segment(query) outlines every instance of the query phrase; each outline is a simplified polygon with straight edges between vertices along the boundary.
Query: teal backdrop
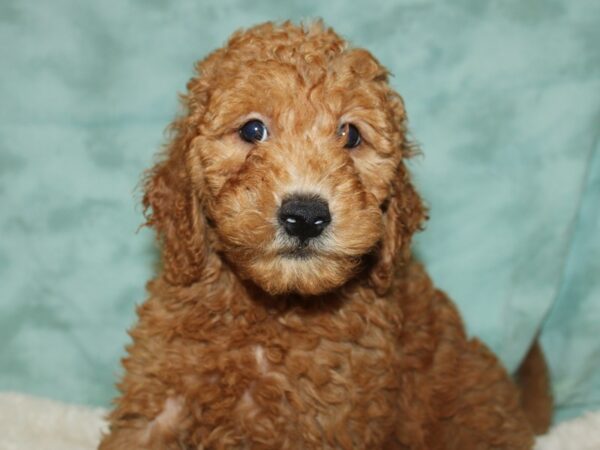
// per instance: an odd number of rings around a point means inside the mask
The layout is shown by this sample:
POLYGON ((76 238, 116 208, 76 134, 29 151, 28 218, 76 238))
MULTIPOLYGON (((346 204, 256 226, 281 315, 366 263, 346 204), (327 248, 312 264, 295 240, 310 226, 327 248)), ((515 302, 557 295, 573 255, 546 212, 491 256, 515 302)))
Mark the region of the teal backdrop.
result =
POLYGON ((405 97, 413 135, 424 153, 410 163, 417 183, 431 210, 431 219, 416 243, 416 253, 424 260, 437 284, 449 293, 461 309, 470 333, 485 339, 512 371, 538 331, 551 364, 559 420, 600 406, 600 2, 560 0, 357 1, 186 1, 130 0, 78 1, 0 0, 0 390, 17 390, 77 403, 108 405, 115 392, 113 386, 136 305, 145 300, 144 283, 152 275, 157 256, 150 231, 137 229, 143 221, 138 182, 164 140, 163 130, 177 112, 177 92, 183 91, 195 61, 223 43, 231 32, 266 20, 321 18, 353 43, 371 50, 393 73, 392 85, 405 97))

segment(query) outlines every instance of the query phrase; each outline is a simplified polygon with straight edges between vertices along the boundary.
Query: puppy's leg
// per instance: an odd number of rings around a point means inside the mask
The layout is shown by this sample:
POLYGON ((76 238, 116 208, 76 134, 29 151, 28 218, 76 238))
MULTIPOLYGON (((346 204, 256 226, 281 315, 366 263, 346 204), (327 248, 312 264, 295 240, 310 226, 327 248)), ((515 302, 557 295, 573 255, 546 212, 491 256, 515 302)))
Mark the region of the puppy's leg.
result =
MULTIPOLYGON (((104 436, 98 450, 126 450, 130 449, 151 450, 184 450, 185 448, 182 444, 182 421, 183 403, 181 399, 169 397, 166 401, 163 409, 154 419, 149 420, 126 414, 113 421, 109 433, 104 436)), ((116 410, 110 417, 114 417, 120 411, 116 410)))
POLYGON ((124 429, 113 430, 102 439, 98 450, 187 450, 176 442, 166 442, 161 439, 154 439, 150 441, 146 438, 140 430, 122 428, 124 429))
POLYGON ((521 400, 522 406, 536 434, 542 434, 548 431, 552 421, 553 401, 551 392, 549 372, 539 341, 536 339, 528 353, 521 364, 516 374, 516 381, 521 391, 521 400))
POLYGON ((534 433, 521 406, 517 387, 494 355, 483 344, 476 340, 471 340, 458 345, 452 364, 448 360, 448 365, 436 380, 433 401, 435 405, 434 411, 438 419, 429 437, 431 441, 430 448, 452 450, 465 450, 469 449, 486 450, 496 449, 511 450, 528 450, 533 448, 534 433))
POLYGON ((469 340, 456 307, 442 291, 434 291, 428 299, 422 293, 403 304, 406 315, 402 345, 407 353, 407 361, 415 360, 414 366, 409 366, 404 376, 406 392, 403 396, 403 415, 413 419, 421 433, 414 433, 406 447, 433 450, 528 450, 533 447, 534 433, 522 407, 518 388, 495 355, 484 345, 476 339, 469 340))

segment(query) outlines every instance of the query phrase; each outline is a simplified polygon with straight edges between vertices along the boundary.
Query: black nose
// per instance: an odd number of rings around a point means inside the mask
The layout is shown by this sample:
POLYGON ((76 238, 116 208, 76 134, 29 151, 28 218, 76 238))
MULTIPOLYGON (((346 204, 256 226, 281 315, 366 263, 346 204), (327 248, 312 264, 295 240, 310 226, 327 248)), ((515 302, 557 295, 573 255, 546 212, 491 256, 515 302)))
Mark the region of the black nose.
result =
POLYGON ((316 196, 303 196, 295 195, 284 200, 279 210, 278 218, 283 227, 288 235, 298 237, 302 243, 311 238, 318 237, 331 221, 331 218, 327 202, 316 196))

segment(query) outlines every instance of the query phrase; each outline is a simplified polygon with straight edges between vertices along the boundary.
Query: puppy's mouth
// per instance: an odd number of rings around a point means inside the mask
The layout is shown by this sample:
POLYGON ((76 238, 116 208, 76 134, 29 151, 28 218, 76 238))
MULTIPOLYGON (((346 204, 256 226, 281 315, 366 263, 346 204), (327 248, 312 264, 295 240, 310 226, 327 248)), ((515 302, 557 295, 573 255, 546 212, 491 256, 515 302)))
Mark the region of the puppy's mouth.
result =
POLYGON ((321 256, 325 256, 328 252, 328 246, 326 240, 327 233, 316 237, 300 239, 299 237, 289 235, 280 228, 274 243, 275 245, 275 253, 281 258, 288 260, 307 260, 321 256))
POLYGON ((286 259, 303 260, 309 259, 317 255, 314 250, 305 245, 299 245, 293 248, 280 251, 279 254, 282 257, 286 259))

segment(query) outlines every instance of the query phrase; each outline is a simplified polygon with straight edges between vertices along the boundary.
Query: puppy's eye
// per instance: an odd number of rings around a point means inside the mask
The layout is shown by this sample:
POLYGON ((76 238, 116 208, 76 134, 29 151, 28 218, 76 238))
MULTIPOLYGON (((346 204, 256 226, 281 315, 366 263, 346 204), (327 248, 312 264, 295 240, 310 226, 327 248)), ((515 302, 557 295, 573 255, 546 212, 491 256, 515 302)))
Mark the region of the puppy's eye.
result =
POLYGON ((360 145, 361 141, 361 137, 359 132, 356 126, 350 123, 344 123, 339 127, 338 131, 338 135, 344 138, 344 147, 349 149, 354 148, 360 145))
POLYGON ((268 131, 265 125, 261 120, 254 119, 245 123, 239 130, 240 137, 246 142, 253 143, 266 140, 268 136, 268 131))

